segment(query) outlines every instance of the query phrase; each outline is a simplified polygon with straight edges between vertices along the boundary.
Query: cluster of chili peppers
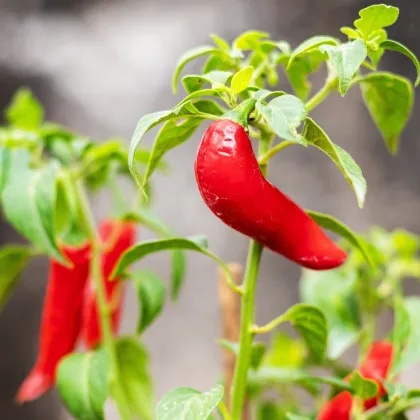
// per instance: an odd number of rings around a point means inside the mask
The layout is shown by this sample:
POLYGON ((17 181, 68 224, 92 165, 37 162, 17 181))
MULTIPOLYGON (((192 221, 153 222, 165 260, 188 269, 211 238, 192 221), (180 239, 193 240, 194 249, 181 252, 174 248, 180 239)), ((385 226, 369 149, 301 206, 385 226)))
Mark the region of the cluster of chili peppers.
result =
MULTIPOLYGON (((393 359, 394 353, 393 345, 389 342, 385 341, 379 341, 372 344, 367 354, 365 359, 358 370, 362 377, 375 381, 378 386, 378 394, 374 397, 363 401, 364 411, 374 407, 379 403, 381 398, 387 393, 384 387, 383 382, 389 374, 393 359)), ((332 399, 323 407, 318 415, 317 420, 350 420, 354 401, 354 398, 349 391, 343 391, 337 395, 332 399)))
MULTIPOLYGON (((57 367, 61 359, 73 351, 80 337, 87 349, 92 349, 98 346, 102 340, 94 284, 89 278, 92 253, 90 243, 86 242, 78 246, 61 245, 61 250, 72 266, 66 266, 55 260, 51 260, 47 290, 44 303, 40 332, 38 358, 34 367, 19 389, 16 399, 19 404, 39 398, 54 385, 57 367)), ((124 293, 124 282, 119 279, 111 279, 112 272, 121 255, 134 243, 136 235, 136 227, 134 223, 115 220, 106 220, 99 225, 99 236, 102 242, 101 265, 107 300, 111 308, 112 329, 114 334, 118 334, 124 293)))

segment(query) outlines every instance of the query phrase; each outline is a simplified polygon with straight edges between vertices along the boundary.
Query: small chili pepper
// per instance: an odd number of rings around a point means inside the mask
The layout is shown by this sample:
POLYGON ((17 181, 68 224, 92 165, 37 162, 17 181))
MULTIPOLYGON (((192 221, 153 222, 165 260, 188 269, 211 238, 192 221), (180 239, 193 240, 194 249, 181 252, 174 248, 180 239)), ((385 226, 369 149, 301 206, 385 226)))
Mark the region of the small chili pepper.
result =
MULTIPOLYGON (((359 368, 359 372, 363 378, 374 380, 378 386, 378 394, 374 397, 363 402, 365 410, 375 407, 379 402, 381 397, 387 394, 382 381, 388 376, 391 366, 394 354, 392 343, 385 341, 379 341, 372 344, 365 359, 359 368)), ((321 411, 318 415, 317 420, 350 420, 353 400, 351 393, 345 391, 340 393, 324 405, 321 411)))
POLYGON ((74 266, 68 267, 51 259, 48 284, 43 309, 40 331, 39 350, 37 361, 34 367, 19 389, 16 399, 17 403, 22 403, 37 399, 50 389, 55 381, 56 369, 61 359, 74 350, 80 331, 84 290, 88 278, 91 254, 91 247, 88 242, 78 247, 65 245, 61 247, 61 251, 74 266))
POLYGON ((229 120, 221 120, 211 124, 202 138, 195 164, 196 179, 202 198, 211 211, 227 225, 243 234, 256 240, 266 247, 305 267, 317 270, 323 270, 338 267, 346 261, 346 253, 327 237, 318 225, 296 204, 269 182, 265 178, 260 169, 249 138, 242 126, 229 120))
MULTIPOLYGON (((136 233, 136 225, 131 222, 125 222, 117 220, 106 220, 100 224, 99 233, 102 243, 103 249, 101 257, 102 275, 105 286, 106 297, 111 309, 111 318, 112 328, 114 335, 118 334, 125 288, 125 282, 118 278, 111 280, 111 276, 116 265, 120 257, 128 248, 134 244, 136 233)), ((94 283, 91 279, 86 287, 84 306, 83 311, 82 334, 82 338, 85 345, 88 349, 96 348, 102 341, 102 336, 99 316, 97 306, 94 283)))

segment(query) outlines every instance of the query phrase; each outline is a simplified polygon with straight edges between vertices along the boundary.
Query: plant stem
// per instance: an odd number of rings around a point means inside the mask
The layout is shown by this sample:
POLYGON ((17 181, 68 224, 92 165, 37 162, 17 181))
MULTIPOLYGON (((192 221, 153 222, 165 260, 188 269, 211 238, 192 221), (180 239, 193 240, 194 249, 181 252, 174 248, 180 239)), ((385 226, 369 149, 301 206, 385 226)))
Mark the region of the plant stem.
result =
POLYGON ((222 416, 224 420, 231 420, 231 417, 229 412, 224 402, 222 401, 221 400, 218 407, 222 416))
POLYGON ((110 388, 113 392, 113 396, 117 405, 123 420, 130 420, 130 411, 124 394, 114 385, 118 382, 119 376, 119 368, 116 350, 112 332, 110 312, 106 298, 105 286, 103 282, 103 277, 101 265, 101 246, 97 236, 95 224, 88 200, 83 187, 79 180, 77 186, 82 209, 85 227, 88 233, 92 243, 92 273, 95 289, 104 347, 107 351, 110 363, 110 369, 109 382, 110 388))
MULTIPOLYGON (((256 287, 260 262, 263 250, 263 246, 252 239, 250 242, 243 285, 242 286, 241 323, 239 343, 239 352, 237 357, 231 395, 231 405, 232 415, 231 420, 241 420, 246 392, 248 371, 250 363, 253 337, 252 327, 254 323, 255 313, 255 303, 256 287)), ((259 148, 259 155, 265 154, 270 147, 274 136, 270 133, 261 130, 261 136, 259 148)), ((262 173, 265 175, 267 171, 267 164, 260 165, 262 173)))
POLYGON ((321 103, 330 93, 336 89, 338 84, 338 80, 336 76, 332 78, 327 78, 326 82, 322 88, 310 99, 306 102, 305 106, 308 112, 311 111, 321 103))
POLYGON ((253 337, 251 329, 254 322, 255 302, 256 286, 260 261, 263 249, 262 245, 251 239, 249 247, 247 262, 243 286, 243 291, 241 313, 241 325, 239 347, 239 352, 236 363, 235 372, 232 389, 232 400, 231 404, 232 410, 232 420, 241 420, 242 411, 246 392, 248 370, 250 362, 253 337))
POLYGON ((265 154, 260 157, 258 161, 259 161, 260 165, 266 165, 271 158, 276 154, 282 150, 287 147, 298 143, 294 141, 283 141, 277 145, 266 152, 265 154))

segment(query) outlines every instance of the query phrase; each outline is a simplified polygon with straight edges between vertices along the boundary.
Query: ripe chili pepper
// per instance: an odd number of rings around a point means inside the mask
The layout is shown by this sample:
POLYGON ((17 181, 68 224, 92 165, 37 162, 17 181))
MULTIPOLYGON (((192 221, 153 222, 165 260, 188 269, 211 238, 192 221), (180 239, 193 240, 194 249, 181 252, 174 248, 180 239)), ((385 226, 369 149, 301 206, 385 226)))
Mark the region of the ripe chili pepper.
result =
MULTIPOLYGON (((136 233, 136 225, 131 222, 125 222, 117 220, 106 220, 100 224, 99 233, 103 246, 101 258, 102 274, 105 287, 106 297, 111 309, 111 320, 113 333, 117 335, 119 329, 125 286, 125 282, 118 278, 111 280, 111 276, 118 260, 127 249, 134 244, 136 233)), ((82 332, 82 337, 85 345, 89 350, 96 347, 102 342, 102 335, 96 300, 96 295, 93 281, 89 281, 86 289, 83 313, 82 332)))
POLYGON ((242 126, 229 120, 221 120, 211 124, 202 138, 195 164, 196 179, 203 199, 212 212, 230 227, 259 242, 266 247, 305 267, 317 270, 323 270, 338 267, 346 261, 346 253, 330 240, 316 223, 297 205, 265 179, 260 169, 249 138, 242 126))
POLYGON ((72 267, 65 266, 55 260, 51 260, 47 290, 43 310, 40 330, 39 351, 37 361, 34 367, 19 389, 16 399, 17 403, 24 403, 38 398, 46 392, 54 385, 56 369, 61 359, 74 350, 80 331, 84 290, 88 278, 91 254, 91 247, 89 243, 85 243, 77 247, 65 245, 61 247, 62 252, 73 265, 72 267))
MULTIPOLYGON (((386 341, 380 341, 372 344, 364 361, 359 368, 360 373, 364 378, 374 380, 378 386, 378 394, 373 398, 364 401, 364 409, 367 410, 376 406, 379 402, 380 398, 386 394, 386 391, 383 384, 383 380, 388 376, 391 366, 394 354, 394 350, 392 344, 386 341)), ((352 396, 347 390, 340 393, 324 405, 321 411, 318 415, 317 420, 350 420, 353 400, 352 396)))

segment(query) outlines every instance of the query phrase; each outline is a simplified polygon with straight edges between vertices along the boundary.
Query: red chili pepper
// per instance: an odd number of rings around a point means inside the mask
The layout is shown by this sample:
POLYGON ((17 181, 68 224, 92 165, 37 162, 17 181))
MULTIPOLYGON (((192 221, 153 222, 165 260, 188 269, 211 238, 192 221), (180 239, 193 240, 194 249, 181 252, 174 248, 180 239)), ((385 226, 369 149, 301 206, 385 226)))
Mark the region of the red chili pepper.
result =
POLYGON ((88 278, 91 254, 91 247, 88 242, 79 247, 75 247, 66 245, 61 247, 62 252, 73 265, 72 267, 67 267, 56 261, 51 259, 47 291, 45 298, 41 322, 38 359, 34 367, 19 389, 16 399, 17 403, 22 403, 37 399, 51 388, 55 381, 56 369, 61 359, 74 350, 80 331, 84 289, 88 278))
MULTIPOLYGON (((124 297, 125 283, 118 278, 111 280, 111 276, 116 264, 121 256, 128 248, 134 244, 136 233, 136 225, 131 222, 124 222, 117 220, 107 220, 102 222, 99 228, 99 234, 103 244, 103 251, 101 257, 102 272, 105 288, 107 300, 112 309, 111 316, 113 334, 117 335, 119 328, 123 301, 124 297)), ((86 288, 83 316, 82 335, 85 346, 89 349, 97 347, 102 342, 102 336, 100 322, 98 314, 95 289, 93 281, 90 280, 86 288)))
POLYGON ((199 189, 204 201, 213 213, 230 227, 259 242, 266 247, 305 267, 317 270, 331 269, 339 266, 346 261, 346 253, 330 240, 313 220, 297 205, 264 178, 258 164, 250 140, 242 126, 229 120, 223 120, 212 123, 202 138, 195 164, 195 173, 199 189))
MULTIPOLYGON (((364 409, 367 410, 376 406, 379 402, 380 398, 387 393, 383 385, 383 380, 388 376, 394 354, 393 346, 390 342, 384 341, 380 341, 372 344, 364 361, 359 368, 360 373, 364 378, 374 380, 378 385, 379 389, 376 397, 364 401, 364 409)), ((352 407, 353 397, 347 390, 340 393, 324 405, 321 411, 318 415, 317 420, 350 420, 352 407)))

